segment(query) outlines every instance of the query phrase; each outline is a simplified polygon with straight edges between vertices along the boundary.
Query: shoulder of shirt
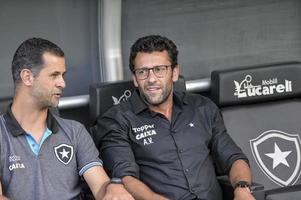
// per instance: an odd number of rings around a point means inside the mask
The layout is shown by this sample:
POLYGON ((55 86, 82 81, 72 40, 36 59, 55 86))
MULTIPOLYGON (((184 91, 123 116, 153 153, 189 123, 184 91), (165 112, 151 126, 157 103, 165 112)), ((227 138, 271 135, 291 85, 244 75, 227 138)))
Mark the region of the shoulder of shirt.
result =
POLYGON ((133 111, 133 109, 129 100, 121 102, 120 103, 116 105, 112 105, 112 107, 108 109, 108 110, 103 113, 103 116, 107 116, 116 115, 118 113, 124 113, 129 111, 133 111))
POLYGON ((63 128, 77 129, 85 127, 84 126, 83 124, 75 120, 67 119, 61 117, 56 115, 53 115, 53 116, 60 127, 61 126, 63 128))
POLYGON ((200 94, 186 92, 184 97, 187 101, 188 104, 192 104, 193 103, 195 105, 206 105, 216 107, 216 104, 209 98, 200 94))

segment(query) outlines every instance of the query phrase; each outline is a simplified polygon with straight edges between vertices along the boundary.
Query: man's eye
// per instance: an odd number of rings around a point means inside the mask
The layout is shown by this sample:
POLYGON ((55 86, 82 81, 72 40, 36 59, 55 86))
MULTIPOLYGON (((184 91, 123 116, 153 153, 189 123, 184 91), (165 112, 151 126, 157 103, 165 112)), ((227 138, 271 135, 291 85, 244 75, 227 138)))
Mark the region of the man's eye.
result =
POLYGON ((139 74, 145 74, 146 72, 146 70, 142 69, 144 70, 138 70, 136 71, 138 75, 139 74))
POLYGON ((165 67, 164 66, 161 66, 154 68, 156 70, 154 71, 161 72, 165 70, 165 67))
POLYGON ((54 73, 50 74, 50 76, 54 78, 60 76, 60 73, 54 73))
POLYGON ((157 72, 159 72, 163 70, 159 67, 153 69, 157 72))

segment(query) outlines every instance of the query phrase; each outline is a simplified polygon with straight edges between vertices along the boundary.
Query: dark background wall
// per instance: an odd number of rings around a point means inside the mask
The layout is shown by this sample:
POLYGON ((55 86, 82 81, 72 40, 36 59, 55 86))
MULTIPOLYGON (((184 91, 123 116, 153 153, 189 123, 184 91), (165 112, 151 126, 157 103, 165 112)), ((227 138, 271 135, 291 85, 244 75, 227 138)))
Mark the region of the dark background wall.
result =
POLYGON ((99 70, 98 45, 97 16, 97 0, 13 0, 0 0, 0 92, 0 98, 9 97, 13 96, 13 86, 11 74, 11 63, 14 52, 21 42, 30 37, 42 37, 51 41, 59 45, 64 51, 66 55, 67 65, 67 72, 66 76, 67 88, 65 89, 64 96, 70 96, 84 94, 88 94, 88 88, 90 83, 100 81, 99 70))
POLYGON ((124 71, 129 77, 128 63, 129 49, 131 44, 139 37, 150 34, 161 34, 170 38, 175 41, 180 51, 179 60, 182 75, 189 79, 209 77, 212 70, 217 69, 222 69, 248 65, 291 60, 301 60, 301 0, 295 0, 186 0, 123 0, 122 36, 124 60, 124 71))

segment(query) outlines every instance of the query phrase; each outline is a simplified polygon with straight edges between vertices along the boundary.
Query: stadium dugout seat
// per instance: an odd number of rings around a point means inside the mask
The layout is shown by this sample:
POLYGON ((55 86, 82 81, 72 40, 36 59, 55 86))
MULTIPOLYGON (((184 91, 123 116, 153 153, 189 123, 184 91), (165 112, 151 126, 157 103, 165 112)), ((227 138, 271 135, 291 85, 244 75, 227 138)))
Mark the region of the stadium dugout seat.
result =
POLYGON ((131 95, 131 94, 135 87, 134 86, 132 82, 133 81, 118 81, 114 82, 107 82, 97 83, 90 86, 89 93, 89 108, 90 113, 89 113, 92 126, 96 122, 97 118, 114 105, 116 105, 123 101, 127 100, 131 95))
POLYGON ((0 115, 6 112, 7 108, 7 107, 12 101, 12 99, 8 98, 6 99, 1 99, 0 102, 0 115))
POLYGON ((301 103, 300 99, 301 91, 301 62, 287 62, 285 63, 278 63, 249 67, 245 67, 240 69, 213 71, 211 75, 211 86, 212 98, 216 104, 220 107, 223 118, 229 134, 248 156, 253 175, 253 181, 263 184, 265 191, 265 198, 268 200, 292 200, 301 199, 301 180, 300 176, 301 172, 301 142, 300 138, 301 134, 301 103))

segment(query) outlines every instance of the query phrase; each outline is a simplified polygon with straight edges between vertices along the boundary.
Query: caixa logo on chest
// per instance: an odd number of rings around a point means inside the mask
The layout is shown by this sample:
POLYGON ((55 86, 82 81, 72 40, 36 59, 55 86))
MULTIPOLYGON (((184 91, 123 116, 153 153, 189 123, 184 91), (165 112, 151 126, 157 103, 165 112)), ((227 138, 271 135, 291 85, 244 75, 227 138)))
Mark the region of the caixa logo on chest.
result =
POLYGON ((21 169, 25 168, 25 166, 21 160, 20 156, 15 155, 11 155, 10 157, 9 155, 9 167, 8 167, 10 171, 16 170, 17 169, 21 169))
POLYGON ((138 141, 143 141, 143 145, 149 145, 154 143, 153 138, 154 135, 157 135, 157 131, 156 133, 154 124, 150 124, 152 125, 143 125, 139 127, 136 127, 132 128, 132 129, 135 134, 135 139, 138 141))
POLYGON ((234 80, 235 89, 234 96, 237 96, 237 98, 242 98, 258 96, 267 95, 286 93, 292 92, 292 81, 286 80, 285 81, 280 83, 277 78, 274 78, 265 80, 261 80, 261 84, 260 85, 256 85, 252 84, 252 79, 253 79, 251 75, 246 75, 244 79, 241 82, 234 80))
POLYGON ((298 134, 291 134, 287 133, 277 130, 270 130, 265 132, 264 132, 256 138, 251 140, 250 141, 251 148, 253 156, 258 165, 268 178, 278 185, 283 186, 294 185, 298 180, 300 176, 301 171, 301 167, 300 150, 301 142, 300 138, 298 134))

